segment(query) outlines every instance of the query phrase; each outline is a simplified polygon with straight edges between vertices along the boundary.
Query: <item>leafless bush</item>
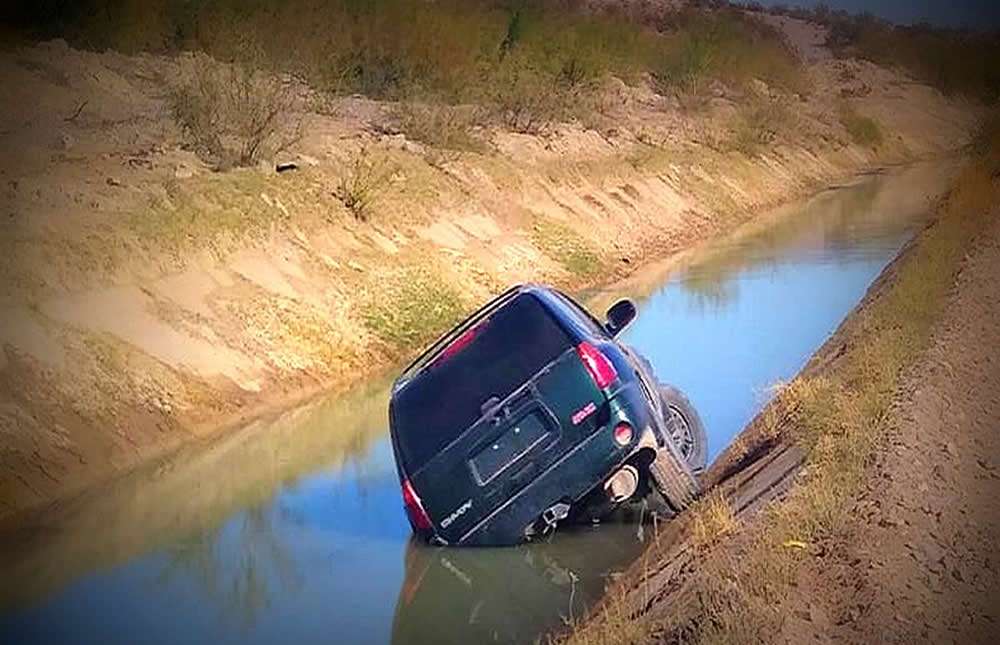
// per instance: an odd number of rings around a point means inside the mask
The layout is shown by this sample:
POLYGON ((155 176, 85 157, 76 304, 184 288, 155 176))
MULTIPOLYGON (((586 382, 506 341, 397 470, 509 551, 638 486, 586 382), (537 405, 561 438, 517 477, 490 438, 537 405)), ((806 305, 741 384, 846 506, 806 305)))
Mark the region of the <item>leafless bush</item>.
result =
POLYGON ((756 97, 740 107, 732 143, 734 149, 748 156, 756 156, 762 147, 772 144, 778 137, 781 132, 786 132, 794 126, 794 117, 787 105, 778 100, 760 97, 756 97))
POLYGON ((367 149, 363 148, 354 158, 348 173, 340 179, 336 188, 334 194, 353 214, 360 221, 368 221, 373 206, 389 186, 396 171, 395 165, 385 158, 378 158, 371 154, 367 149))
POLYGON ((486 143, 472 135, 471 130, 477 122, 477 109, 430 103, 403 103, 395 110, 394 116, 400 130, 410 139, 444 150, 482 152, 486 149, 486 143))
POLYGON ((543 75, 526 60, 512 55, 507 57, 503 63, 489 80, 486 103, 490 105, 496 117, 503 126, 512 131, 527 134, 539 134, 552 123, 561 119, 564 107, 564 92, 553 84, 552 80, 543 75))
POLYGON ((197 54, 182 64, 180 81, 170 94, 171 107, 175 118, 183 129, 195 151, 218 169, 254 165, 264 154, 280 151, 299 137, 299 125, 289 127, 286 120, 293 106, 294 98, 291 88, 280 79, 244 66, 221 64, 204 55, 197 54))

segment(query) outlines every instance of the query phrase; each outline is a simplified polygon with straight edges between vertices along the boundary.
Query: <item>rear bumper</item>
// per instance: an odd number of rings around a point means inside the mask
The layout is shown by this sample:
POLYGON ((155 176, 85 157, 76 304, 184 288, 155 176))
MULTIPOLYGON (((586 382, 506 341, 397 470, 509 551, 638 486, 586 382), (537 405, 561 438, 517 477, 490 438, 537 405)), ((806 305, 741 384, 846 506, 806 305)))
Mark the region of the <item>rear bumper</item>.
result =
POLYGON ((608 422, 595 431, 461 537, 457 544, 471 546, 494 546, 516 544, 524 541, 526 528, 535 523, 545 510, 560 502, 575 504, 600 485, 638 451, 646 447, 656 447, 661 443, 654 418, 638 385, 631 382, 617 389, 605 405, 608 409, 608 422), (622 420, 638 429, 631 443, 624 447, 618 445, 613 438, 612 428, 622 420))

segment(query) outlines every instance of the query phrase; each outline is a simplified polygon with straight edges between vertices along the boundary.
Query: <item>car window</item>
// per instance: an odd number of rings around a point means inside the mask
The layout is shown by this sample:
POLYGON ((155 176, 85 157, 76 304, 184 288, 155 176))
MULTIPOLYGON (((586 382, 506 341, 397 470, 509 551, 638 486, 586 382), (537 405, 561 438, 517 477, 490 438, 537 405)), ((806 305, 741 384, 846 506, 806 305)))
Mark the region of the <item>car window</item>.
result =
POLYGON ((412 474, 461 434, 481 416, 483 403, 493 397, 503 400, 573 345, 570 338, 534 295, 523 293, 451 342, 430 364, 397 392, 393 402, 393 419, 398 444, 405 470, 412 474))
POLYGON ((591 334, 602 337, 608 335, 604 326, 588 311, 568 296, 560 292, 554 292, 557 296, 570 310, 576 314, 576 317, 579 321, 591 334))

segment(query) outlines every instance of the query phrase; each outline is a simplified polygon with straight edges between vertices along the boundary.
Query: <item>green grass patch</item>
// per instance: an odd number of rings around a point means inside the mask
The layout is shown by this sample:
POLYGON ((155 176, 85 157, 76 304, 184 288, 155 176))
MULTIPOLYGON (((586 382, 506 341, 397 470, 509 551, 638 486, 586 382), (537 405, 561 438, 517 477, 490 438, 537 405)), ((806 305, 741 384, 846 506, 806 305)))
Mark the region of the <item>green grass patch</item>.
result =
POLYGON ((371 285, 369 293, 363 298, 361 315, 367 329, 377 336, 395 353, 406 355, 414 352, 458 322, 468 313, 468 308, 460 293, 433 267, 411 267, 385 275, 378 275, 371 285))
MULTIPOLYGON (((281 210, 264 202, 260 194, 276 192, 262 174, 249 170, 207 175, 190 179, 170 182, 166 185, 164 193, 153 198, 148 208, 130 215, 126 220, 128 229, 140 244, 178 253, 195 248, 209 248, 227 241, 234 241, 265 232, 272 223, 285 217, 281 210)), ((298 177, 282 183, 305 182, 298 177)))
POLYGON ((603 270, 605 263, 586 240, 567 225, 550 219, 539 217, 533 223, 531 231, 531 242, 545 254, 557 262, 571 274, 584 279, 596 276, 603 270))

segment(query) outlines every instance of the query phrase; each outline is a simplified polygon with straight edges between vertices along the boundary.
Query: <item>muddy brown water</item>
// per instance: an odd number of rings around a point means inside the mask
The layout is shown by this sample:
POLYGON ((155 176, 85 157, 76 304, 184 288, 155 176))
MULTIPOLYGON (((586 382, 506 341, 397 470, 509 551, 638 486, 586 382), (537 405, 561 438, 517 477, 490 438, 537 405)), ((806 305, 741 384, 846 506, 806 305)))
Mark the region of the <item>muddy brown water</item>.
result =
MULTIPOLYGON (((503 549, 435 549, 411 544, 387 435, 387 378, 335 399, 320 400, 175 455, 40 514, 24 526, 0 535, 0 643, 320 642, 367 643, 532 642, 586 612, 608 583, 637 557, 654 527, 632 520, 561 530, 546 543, 503 549)), ((793 376, 862 297, 867 287, 927 216, 931 201, 943 191, 954 165, 938 161, 868 175, 766 215, 734 233, 647 268, 629 280, 582 296, 597 310, 623 295, 636 299, 640 317, 623 336, 650 359, 661 378, 683 389, 701 412, 708 429, 710 458, 720 453, 768 399, 770 385, 793 376)))

